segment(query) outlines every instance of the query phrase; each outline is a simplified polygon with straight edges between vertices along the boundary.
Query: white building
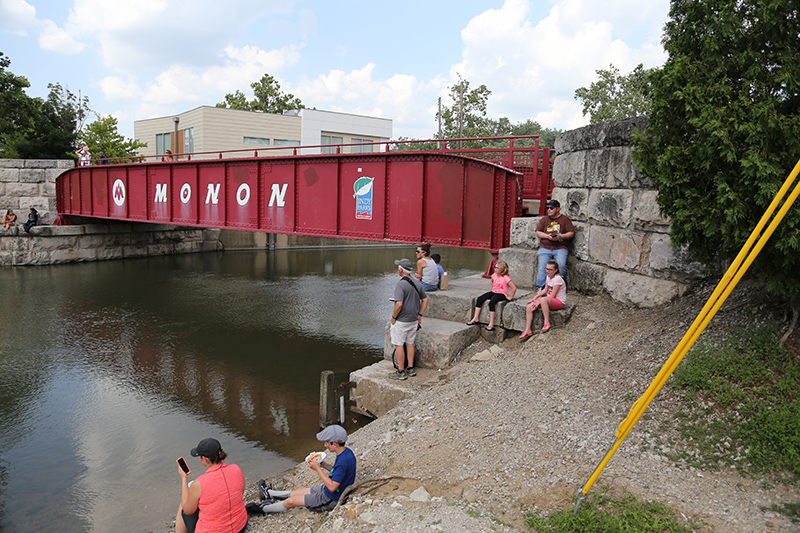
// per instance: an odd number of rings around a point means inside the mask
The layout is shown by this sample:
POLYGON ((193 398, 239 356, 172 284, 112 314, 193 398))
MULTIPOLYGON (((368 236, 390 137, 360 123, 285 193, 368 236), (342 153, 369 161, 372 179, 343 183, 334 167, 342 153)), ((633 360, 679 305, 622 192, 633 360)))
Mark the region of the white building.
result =
MULTIPOLYGON (((392 138, 392 120, 358 115, 308 109, 293 110, 281 115, 204 106, 177 115, 134 121, 134 136, 139 142, 147 143, 147 147, 139 149, 139 156, 159 156, 170 150, 174 153, 197 153, 193 158, 218 158, 221 151, 242 151, 225 153, 222 157, 252 157, 257 150, 259 156, 278 155, 289 155, 293 153, 292 146, 317 146, 301 150, 303 154, 326 153, 335 153, 337 149, 334 145, 366 143, 386 143, 392 138)), ((342 146, 340 150, 343 154, 385 151, 385 145, 376 144, 359 146, 342 146)))

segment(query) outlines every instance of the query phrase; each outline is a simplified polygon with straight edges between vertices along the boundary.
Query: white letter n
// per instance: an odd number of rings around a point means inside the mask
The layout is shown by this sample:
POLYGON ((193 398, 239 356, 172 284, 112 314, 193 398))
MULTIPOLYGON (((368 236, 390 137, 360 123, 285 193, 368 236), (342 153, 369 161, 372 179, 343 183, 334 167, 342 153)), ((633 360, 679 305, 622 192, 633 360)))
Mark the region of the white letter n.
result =
POLYGON ((218 195, 220 187, 220 183, 214 184, 209 183, 208 186, 207 196, 205 202, 206 205, 210 203, 217 205, 218 203, 218 195))
POLYGON ((282 189, 279 184, 272 184, 272 190, 270 200, 268 206, 272 207, 277 199, 277 207, 284 207, 285 203, 285 199, 284 198, 288 187, 288 183, 284 183, 282 189))

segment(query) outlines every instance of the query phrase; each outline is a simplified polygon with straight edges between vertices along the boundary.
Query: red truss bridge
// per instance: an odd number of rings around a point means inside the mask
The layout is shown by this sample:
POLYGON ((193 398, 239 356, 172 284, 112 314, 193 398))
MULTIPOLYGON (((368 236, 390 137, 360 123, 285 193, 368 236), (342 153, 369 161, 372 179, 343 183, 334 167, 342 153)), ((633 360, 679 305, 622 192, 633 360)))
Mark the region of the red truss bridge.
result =
POLYGON ((258 156, 258 152, 230 153, 179 154, 176 162, 137 158, 136 162, 82 166, 65 171, 56 181, 58 214, 128 221, 391 242, 428 242, 439 245, 496 250, 509 246, 510 218, 523 215, 522 197, 548 197, 551 187, 549 149, 540 155, 537 138, 534 148, 513 148, 514 138, 501 138, 509 141, 510 149, 447 149, 455 140, 442 141, 439 150, 297 155, 304 147, 292 148, 293 155, 258 156))

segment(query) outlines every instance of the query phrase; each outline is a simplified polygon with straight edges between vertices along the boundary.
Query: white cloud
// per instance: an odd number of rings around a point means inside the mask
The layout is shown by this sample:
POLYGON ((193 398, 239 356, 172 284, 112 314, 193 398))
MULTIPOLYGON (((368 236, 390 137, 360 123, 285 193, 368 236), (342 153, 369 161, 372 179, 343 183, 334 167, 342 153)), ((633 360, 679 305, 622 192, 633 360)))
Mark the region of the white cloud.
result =
POLYGON ((553 4, 549 12, 537 23, 532 23, 534 3, 524 0, 507 0, 501 8, 489 10, 473 18, 462 32, 463 46, 462 61, 451 68, 451 81, 459 72, 475 86, 485 84, 493 93, 489 101, 489 114, 496 118, 507 115, 513 122, 532 118, 547 127, 570 128, 585 124, 589 121, 582 117, 579 103, 571 99, 575 90, 596 80, 595 70, 608 67, 612 63, 625 74, 642 61, 647 67, 660 65, 666 57, 660 47, 644 40, 639 48, 634 48, 619 36, 618 27, 627 35, 641 34, 651 38, 659 33, 652 28, 641 26, 647 20, 666 20, 668 0, 649 1, 645 7, 640 1, 620 0, 599 3, 589 0, 566 0, 553 4), (659 10, 664 11, 663 19, 653 14, 659 10))
POLYGON ((233 2, 219 2, 215 0, 196 0, 190 4, 160 0, 138 0, 121 3, 117 0, 76 0, 63 27, 69 34, 85 38, 90 36, 98 41, 104 67, 109 70, 132 75, 147 69, 158 72, 179 64, 201 67, 208 64, 210 57, 217 57, 220 50, 228 43, 236 41, 246 27, 269 15, 287 11, 297 0, 275 1, 244 0, 233 2))
POLYGON ((24 0, 0 0, 0 31, 19 36, 23 36, 27 35, 27 29, 38 26, 35 7, 29 4, 24 0))
POLYGON ((53 22, 49 20, 43 20, 38 42, 42 49, 67 55, 72 55, 80 53, 84 49, 85 44, 77 40, 70 34, 66 31, 60 28, 53 22))

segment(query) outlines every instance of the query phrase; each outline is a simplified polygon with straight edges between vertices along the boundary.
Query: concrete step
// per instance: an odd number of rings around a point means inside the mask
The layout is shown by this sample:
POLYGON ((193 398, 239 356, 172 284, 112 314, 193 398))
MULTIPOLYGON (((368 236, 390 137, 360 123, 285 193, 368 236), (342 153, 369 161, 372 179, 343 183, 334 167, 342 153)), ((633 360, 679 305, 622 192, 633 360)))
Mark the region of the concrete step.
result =
POLYGON ((351 373, 349 380, 356 383, 355 388, 351 389, 351 399, 357 403, 351 409, 358 413, 375 418, 383 415, 393 408, 402 400, 410 397, 422 388, 433 385, 446 376, 437 369, 431 369, 417 368, 417 376, 411 377, 404 381, 391 380, 388 375, 395 370, 391 361, 384 360, 351 373))
MULTIPOLYGON (((480 335, 479 328, 468 326, 463 322, 457 322, 424 317, 421 328, 417 333, 415 344, 416 351, 415 360, 415 367, 442 368, 450 366, 452 362, 462 350, 477 340, 480 335)), ((387 322, 385 331, 384 358, 391 361, 394 348, 391 343, 389 331, 391 322, 387 322)))

